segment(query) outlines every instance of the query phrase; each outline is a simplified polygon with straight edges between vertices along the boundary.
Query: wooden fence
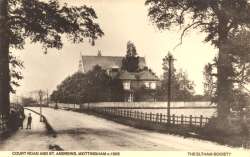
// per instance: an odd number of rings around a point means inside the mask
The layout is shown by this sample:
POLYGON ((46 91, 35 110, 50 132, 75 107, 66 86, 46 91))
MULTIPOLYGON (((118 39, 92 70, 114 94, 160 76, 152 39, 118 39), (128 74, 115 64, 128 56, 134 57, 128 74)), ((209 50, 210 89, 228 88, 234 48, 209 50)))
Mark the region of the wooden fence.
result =
POLYGON ((92 110, 98 113, 99 113, 112 116, 122 117, 134 119, 138 120, 147 121, 160 124, 168 124, 184 126, 197 127, 203 127, 208 123, 209 119, 209 118, 201 116, 199 117, 191 116, 193 115, 188 116, 180 115, 182 116, 172 115, 169 118, 168 116, 161 113, 154 114, 152 113, 148 113, 136 111, 122 109, 106 108, 92 108, 92 110))

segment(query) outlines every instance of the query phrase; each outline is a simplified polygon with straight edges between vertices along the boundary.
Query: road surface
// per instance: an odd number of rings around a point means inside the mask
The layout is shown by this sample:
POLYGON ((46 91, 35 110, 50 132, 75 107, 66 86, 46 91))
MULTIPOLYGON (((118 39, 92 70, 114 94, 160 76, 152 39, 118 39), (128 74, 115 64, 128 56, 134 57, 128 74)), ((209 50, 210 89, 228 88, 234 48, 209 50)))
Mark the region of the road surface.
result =
MULTIPOLYGON (((143 130, 120 124, 87 114, 72 112, 73 111, 56 110, 48 108, 43 108, 43 113, 49 122, 57 133, 57 137, 56 138, 46 135, 46 131, 43 124, 39 122, 39 117, 33 113, 33 126, 32 130, 20 130, 15 135, 4 141, 0 142, 0 150, 49 150, 49 145, 57 145, 64 150, 97 150, 120 151, 126 150, 129 151, 137 150, 144 151, 179 151, 177 150, 186 151, 190 150, 195 151, 223 151, 242 150, 242 148, 233 148, 215 143, 191 138, 184 138, 180 136, 166 134, 143 130)), ((39 108, 32 108, 35 110, 39 111, 39 108)), ((26 111, 27 114, 30 111, 26 111)))

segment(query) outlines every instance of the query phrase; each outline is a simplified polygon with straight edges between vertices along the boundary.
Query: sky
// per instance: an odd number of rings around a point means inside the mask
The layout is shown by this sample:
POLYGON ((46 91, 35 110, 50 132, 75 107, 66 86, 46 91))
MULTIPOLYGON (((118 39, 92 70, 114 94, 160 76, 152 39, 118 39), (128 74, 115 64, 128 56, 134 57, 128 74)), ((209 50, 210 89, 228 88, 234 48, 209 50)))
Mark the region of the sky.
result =
POLYGON ((23 50, 15 50, 16 55, 22 59, 25 67, 22 71, 24 79, 20 81, 21 86, 17 88, 17 95, 22 96, 29 94, 32 91, 41 89, 44 90, 48 90, 50 94, 56 87, 62 81, 68 76, 74 73, 78 70, 78 66, 81 52, 84 55, 97 55, 98 50, 101 50, 103 56, 107 55, 112 56, 124 56, 126 52, 126 43, 131 40, 135 45, 139 56, 145 57, 147 65, 160 77, 162 74, 162 59, 170 51, 175 57, 175 65, 177 69, 181 68, 187 73, 190 80, 194 81, 195 85, 195 90, 197 94, 203 94, 203 75, 202 73, 204 65, 211 61, 217 52, 215 48, 208 43, 203 42, 205 35, 195 30, 192 30, 184 37, 183 44, 175 49, 173 49, 180 41, 181 31, 175 27, 171 30, 159 31, 151 22, 147 15, 147 8, 144 4, 145 0, 86 0, 82 1, 76 0, 59 0, 63 3, 66 2, 71 5, 80 5, 85 4, 94 8, 98 17, 97 21, 105 34, 102 38, 97 40, 95 46, 92 46, 87 42, 79 44, 73 44, 65 39, 63 48, 61 50, 51 49, 48 50, 48 54, 44 54, 40 44, 31 44, 27 42, 23 50))

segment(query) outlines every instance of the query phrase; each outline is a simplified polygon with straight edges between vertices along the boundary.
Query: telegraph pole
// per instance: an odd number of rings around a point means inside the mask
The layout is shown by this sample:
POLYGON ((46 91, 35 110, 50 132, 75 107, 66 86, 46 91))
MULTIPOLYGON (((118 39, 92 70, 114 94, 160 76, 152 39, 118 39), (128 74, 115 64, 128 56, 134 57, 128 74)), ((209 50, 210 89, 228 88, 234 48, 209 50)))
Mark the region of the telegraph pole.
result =
POLYGON ((49 92, 47 88, 46 92, 47 96, 46 94, 47 98, 47 106, 49 106, 49 92))
POLYGON ((43 92, 44 91, 40 90, 38 92, 40 104, 40 122, 43 122, 42 111, 42 104, 43 96, 43 92))
POLYGON ((167 114, 167 118, 168 116, 167 121, 169 125, 170 123, 170 111, 171 95, 171 86, 172 70, 172 63, 174 60, 174 59, 170 52, 168 54, 167 60, 169 65, 168 78, 168 99, 167 114))

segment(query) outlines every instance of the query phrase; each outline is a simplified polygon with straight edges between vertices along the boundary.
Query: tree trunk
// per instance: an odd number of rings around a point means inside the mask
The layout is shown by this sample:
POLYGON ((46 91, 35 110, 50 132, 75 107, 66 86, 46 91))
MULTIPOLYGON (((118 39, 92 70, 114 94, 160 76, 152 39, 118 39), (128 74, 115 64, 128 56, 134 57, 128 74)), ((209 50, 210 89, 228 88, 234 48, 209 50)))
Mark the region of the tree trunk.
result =
POLYGON ((218 117, 222 118, 222 119, 226 118, 230 111, 230 103, 232 103, 231 99, 232 97, 232 83, 229 79, 230 76, 229 73, 231 69, 231 63, 230 63, 228 54, 225 53, 227 52, 224 52, 223 48, 220 48, 219 50, 218 67, 217 69, 218 71, 217 91, 217 95, 218 111, 218 117))
POLYGON ((0 113, 1 113, 7 116, 9 115, 10 102, 9 98, 10 88, 10 79, 9 60, 9 39, 8 34, 9 36, 7 23, 8 15, 7 10, 8 4, 8 0, 0 0, 0 113))
POLYGON ((230 112, 230 108, 232 101, 232 94, 233 84, 231 79, 230 81, 230 77, 232 77, 232 63, 230 59, 229 53, 227 51, 227 47, 226 49, 227 43, 226 45, 228 33, 225 29, 226 24, 225 23, 221 21, 220 24, 221 27, 219 27, 219 49, 218 60, 217 71, 218 75, 217 86, 217 106, 218 116, 220 119, 224 119, 228 116, 230 112))

